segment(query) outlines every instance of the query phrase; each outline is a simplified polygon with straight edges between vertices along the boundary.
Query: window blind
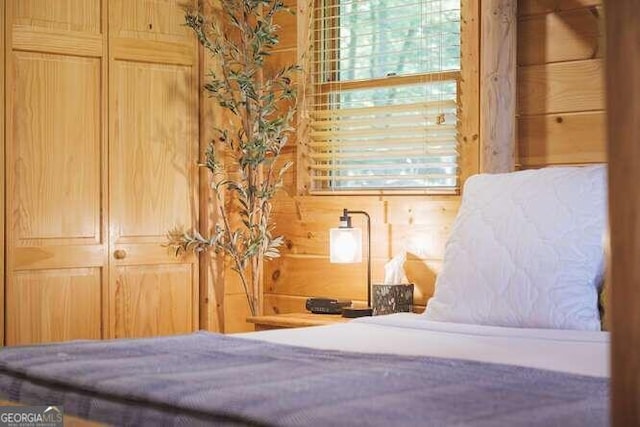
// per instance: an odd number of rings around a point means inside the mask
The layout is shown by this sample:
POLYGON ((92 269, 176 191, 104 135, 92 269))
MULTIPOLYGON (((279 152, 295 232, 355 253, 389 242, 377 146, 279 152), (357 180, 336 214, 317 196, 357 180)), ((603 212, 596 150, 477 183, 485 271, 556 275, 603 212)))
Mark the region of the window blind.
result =
POLYGON ((311 54, 308 151, 309 169, 312 190, 411 189, 456 190, 458 183, 457 105, 460 62, 460 0, 316 0, 311 23, 311 54))

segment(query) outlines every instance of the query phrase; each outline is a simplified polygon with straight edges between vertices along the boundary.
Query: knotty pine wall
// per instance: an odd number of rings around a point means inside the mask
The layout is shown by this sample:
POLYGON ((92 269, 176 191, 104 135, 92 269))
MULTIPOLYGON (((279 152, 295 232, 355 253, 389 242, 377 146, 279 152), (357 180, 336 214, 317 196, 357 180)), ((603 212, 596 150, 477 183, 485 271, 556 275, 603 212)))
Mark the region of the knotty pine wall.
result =
MULTIPOLYGON (((328 262, 328 229, 336 226, 343 208, 365 210, 372 216, 373 283, 380 282, 384 274, 383 266, 391 257, 405 250, 408 254, 405 268, 409 280, 415 284, 415 311, 421 311, 434 290, 435 278, 441 266, 445 244, 459 205, 459 196, 320 196, 296 195, 296 176, 293 170, 287 174, 285 189, 274 202, 274 218, 277 234, 284 234, 287 243, 280 258, 266 263, 264 275, 265 313, 284 313, 304 310, 304 302, 308 296, 324 296, 362 301, 366 299, 366 270, 363 265, 335 265, 328 262)), ((603 75, 602 2, 595 0, 518 0, 518 147, 517 163, 521 169, 560 164, 576 164, 606 161, 605 139, 603 75)), ((297 60, 296 17, 285 17, 280 20, 283 29, 280 48, 271 60, 275 65, 297 60)), ((233 285, 234 291, 225 291, 225 319, 227 332, 252 329, 243 322, 242 295, 239 287, 233 285), (229 309, 234 310, 237 315, 228 314, 229 309)), ((288 159, 296 161, 295 140, 284 151, 288 159)))
MULTIPOLYGON (((266 263, 264 275, 264 310, 266 314, 303 311, 306 298, 310 296, 323 296, 349 299, 362 302, 366 301, 366 265, 349 264, 345 265, 330 264, 328 257, 329 244, 328 240, 329 228, 337 226, 342 209, 365 210, 370 214, 372 223, 372 283, 381 283, 384 275, 384 265, 389 259, 403 251, 407 251, 406 273, 410 281, 415 284, 415 301, 417 311, 422 311, 427 300, 433 293, 436 275, 442 264, 444 246, 459 205, 459 196, 314 196, 297 194, 296 172, 292 169, 286 176, 285 191, 281 192, 274 202, 274 220, 276 224, 276 234, 283 234, 286 238, 286 247, 282 249, 282 257, 266 263)), ((297 61, 296 17, 288 16, 280 20, 283 30, 280 48, 271 60, 275 65, 297 61)), ((296 142, 292 140, 285 153, 286 158, 296 161, 296 142)), ((364 228, 364 220, 354 215, 354 225, 364 228)))
POLYGON ((604 20, 602 0, 518 0, 518 107, 518 157, 521 168, 532 168, 546 165, 606 162, 604 75, 604 20))

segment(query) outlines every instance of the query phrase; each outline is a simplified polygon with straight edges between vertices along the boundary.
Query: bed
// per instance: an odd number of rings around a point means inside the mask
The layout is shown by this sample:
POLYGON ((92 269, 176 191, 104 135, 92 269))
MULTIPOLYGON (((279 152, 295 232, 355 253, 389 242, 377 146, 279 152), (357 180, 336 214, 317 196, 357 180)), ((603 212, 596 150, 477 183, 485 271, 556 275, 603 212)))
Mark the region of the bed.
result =
POLYGON ((358 319, 343 324, 287 330, 266 331, 228 336, 204 332, 181 336, 128 340, 74 342, 5 349, 0 352, 0 398, 30 404, 62 404, 66 413, 115 425, 198 425, 359 426, 504 426, 608 426, 609 364, 609 333, 600 330, 597 294, 603 271, 602 235, 606 222, 605 168, 563 168, 470 178, 465 186, 463 202, 445 252, 445 258, 434 295, 423 314, 404 313, 358 319))

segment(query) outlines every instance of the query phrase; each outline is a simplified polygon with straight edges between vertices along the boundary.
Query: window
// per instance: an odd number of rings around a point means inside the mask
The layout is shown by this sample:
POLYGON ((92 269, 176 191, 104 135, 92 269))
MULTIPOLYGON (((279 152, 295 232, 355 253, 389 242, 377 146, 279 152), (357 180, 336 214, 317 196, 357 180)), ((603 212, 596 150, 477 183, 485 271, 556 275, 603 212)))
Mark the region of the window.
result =
POLYGON ((458 186, 457 112, 460 72, 460 0, 316 0, 309 30, 311 50, 306 110, 309 116, 307 131, 307 164, 312 191, 327 191, 381 189, 426 189, 435 192, 454 192, 458 186))

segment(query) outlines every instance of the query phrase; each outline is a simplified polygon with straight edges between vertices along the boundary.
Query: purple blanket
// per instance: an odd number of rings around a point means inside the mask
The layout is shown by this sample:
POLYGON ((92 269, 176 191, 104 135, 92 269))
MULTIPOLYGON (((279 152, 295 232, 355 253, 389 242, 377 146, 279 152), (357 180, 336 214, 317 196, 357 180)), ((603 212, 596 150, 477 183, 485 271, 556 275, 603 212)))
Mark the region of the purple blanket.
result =
POLYGON ((172 425, 183 424, 313 426, 600 426, 608 426, 608 380, 528 368, 448 359, 324 351, 268 343, 229 336, 200 332, 191 335, 132 340, 79 342, 6 349, 0 350, 0 397, 25 403, 62 404, 66 413, 118 425, 172 425))

